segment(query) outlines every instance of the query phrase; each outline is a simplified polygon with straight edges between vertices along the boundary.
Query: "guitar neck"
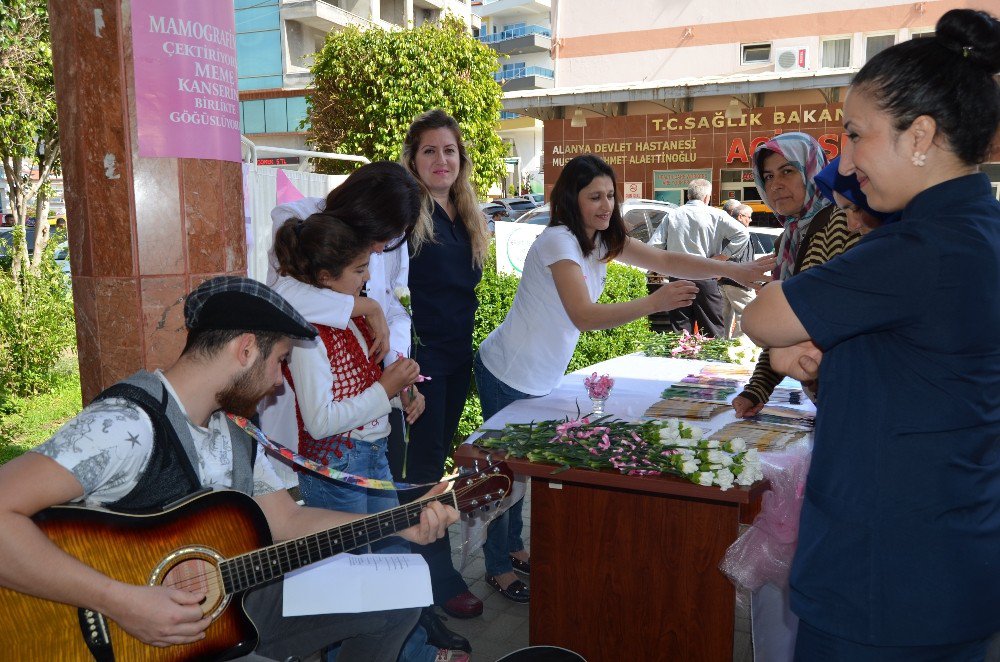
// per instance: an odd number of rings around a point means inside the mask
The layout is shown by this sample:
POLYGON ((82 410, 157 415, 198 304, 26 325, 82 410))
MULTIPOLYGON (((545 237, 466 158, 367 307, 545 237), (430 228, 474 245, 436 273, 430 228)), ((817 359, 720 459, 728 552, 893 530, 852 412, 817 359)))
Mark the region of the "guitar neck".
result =
POLYGON ((382 539, 418 523, 423 507, 434 500, 457 508, 457 501, 453 490, 442 494, 425 498, 399 507, 362 518, 347 524, 256 550, 222 561, 219 566, 226 594, 238 593, 279 578, 289 572, 310 564, 382 539))

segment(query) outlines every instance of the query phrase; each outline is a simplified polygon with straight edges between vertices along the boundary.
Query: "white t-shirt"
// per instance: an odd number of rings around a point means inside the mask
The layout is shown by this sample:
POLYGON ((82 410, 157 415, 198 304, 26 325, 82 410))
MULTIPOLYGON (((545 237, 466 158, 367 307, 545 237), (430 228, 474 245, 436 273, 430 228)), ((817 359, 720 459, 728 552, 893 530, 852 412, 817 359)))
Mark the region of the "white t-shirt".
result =
POLYGON ((608 264, 600 259, 606 255, 606 249, 601 241, 589 257, 585 257, 577 239, 566 226, 552 226, 546 228, 533 243, 525 259, 523 273, 511 308, 501 325, 484 340, 479 350, 482 363, 498 380, 519 391, 532 395, 547 395, 559 382, 569 364, 580 334, 567 313, 558 294, 550 266, 560 260, 570 260, 580 265, 592 301, 596 302, 604 288, 608 264))
MULTIPOLYGON (((152 423, 145 411, 126 399, 111 398, 93 403, 64 425, 48 440, 33 450, 51 458, 73 474, 84 488, 84 503, 91 507, 116 502, 132 491, 151 456, 154 438, 152 423)), ((232 440, 224 412, 218 410, 210 417, 207 427, 201 427, 187 420, 198 458, 195 468, 203 486, 226 489, 232 486, 232 440)), ((261 446, 256 444, 253 496, 259 496, 284 488, 283 484, 261 446)), ((187 413, 172 387, 159 370, 155 372, 183 413, 187 413)))

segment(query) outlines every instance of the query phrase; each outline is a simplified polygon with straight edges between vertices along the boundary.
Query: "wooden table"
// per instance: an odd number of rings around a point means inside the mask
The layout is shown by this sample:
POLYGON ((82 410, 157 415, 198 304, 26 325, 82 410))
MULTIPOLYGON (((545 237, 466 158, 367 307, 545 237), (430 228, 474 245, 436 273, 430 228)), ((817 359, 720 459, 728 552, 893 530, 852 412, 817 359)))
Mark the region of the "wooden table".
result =
MULTIPOLYGON (((515 473, 531 476, 531 595, 528 642, 533 645, 557 645, 576 651, 591 662, 644 661, 732 661, 733 651, 735 588, 717 567, 729 545, 737 538, 740 522, 751 522, 767 483, 724 491, 671 477, 642 477, 574 469, 553 475, 554 466, 513 458, 508 462, 515 473)), ((456 453, 456 463, 465 467, 486 456, 483 450, 466 443, 456 453)))

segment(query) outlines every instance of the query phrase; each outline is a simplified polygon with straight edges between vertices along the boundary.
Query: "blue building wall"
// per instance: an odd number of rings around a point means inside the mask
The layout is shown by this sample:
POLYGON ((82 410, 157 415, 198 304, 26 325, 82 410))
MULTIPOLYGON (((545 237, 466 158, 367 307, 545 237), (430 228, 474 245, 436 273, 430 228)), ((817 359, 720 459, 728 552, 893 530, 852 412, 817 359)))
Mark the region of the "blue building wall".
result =
MULTIPOLYGON (((283 70, 279 7, 279 0, 234 0, 238 73, 238 86, 241 91, 282 88, 283 82, 282 74, 283 70)), ((300 124, 306 117, 305 97, 297 97, 247 101, 240 102, 241 118, 241 129, 243 133, 279 133, 300 131, 300 124)))

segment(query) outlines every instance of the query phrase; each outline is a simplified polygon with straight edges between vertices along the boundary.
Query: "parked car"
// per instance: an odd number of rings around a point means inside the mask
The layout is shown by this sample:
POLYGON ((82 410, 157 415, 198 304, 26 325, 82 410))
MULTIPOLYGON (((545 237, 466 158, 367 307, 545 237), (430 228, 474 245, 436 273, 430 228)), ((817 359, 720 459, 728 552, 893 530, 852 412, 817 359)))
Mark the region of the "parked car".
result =
MULTIPOLYGON (((13 237, 14 227, 0 227, 0 258, 8 255, 13 245, 13 237)), ((29 254, 33 253, 35 236, 35 228, 25 226, 26 241, 29 254)))
MULTIPOLYGON (((622 202, 621 207, 622 216, 629 236, 643 242, 647 242, 668 211, 677 207, 674 203, 662 201, 641 199, 630 199, 622 202)), ((550 216, 549 205, 545 204, 526 213, 517 219, 517 223, 525 223, 539 225, 548 225, 550 216)))
POLYGON ((755 259, 774 252, 777 241, 783 229, 779 227, 758 227, 751 225, 748 229, 750 233, 750 240, 753 247, 753 251, 755 259))
POLYGON ((71 268, 70 266, 68 241, 63 241, 56 247, 53 258, 60 269, 68 278, 71 273, 71 268))
POLYGON ((536 207, 544 204, 544 194, 535 193, 531 194, 525 194, 519 197, 532 201, 536 207))
POLYGON ((496 210, 501 209, 507 212, 507 220, 514 221, 526 212, 535 208, 536 206, 533 200, 529 200, 521 197, 507 198, 494 200, 481 205, 481 209, 487 218, 491 218, 493 214, 496 210))

